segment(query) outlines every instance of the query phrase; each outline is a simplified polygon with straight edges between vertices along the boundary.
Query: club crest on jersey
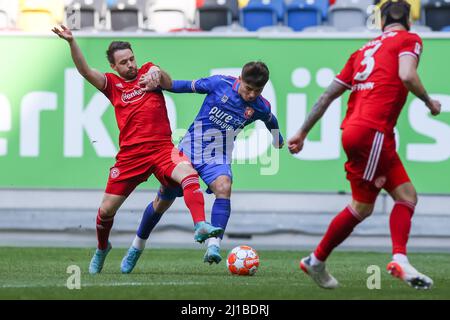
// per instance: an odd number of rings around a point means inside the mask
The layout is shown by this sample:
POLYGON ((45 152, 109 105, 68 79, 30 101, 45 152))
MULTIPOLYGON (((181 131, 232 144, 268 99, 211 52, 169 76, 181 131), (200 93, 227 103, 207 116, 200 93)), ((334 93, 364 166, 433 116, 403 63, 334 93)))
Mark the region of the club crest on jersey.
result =
POLYGON ((141 89, 133 88, 133 90, 123 92, 121 98, 124 103, 128 103, 135 102, 141 99, 147 93, 141 89))
POLYGON ((221 100, 222 103, 226 103, 227 102, 229 98, 225 95, 224 94, 221 100))
POLYGON ((115 167, 111 169, 110 173, 110 177, 113 179, 117 178, 117 176, 118 178, 120 174, 120 170, 117 168, 115 167))
POLYGON ((253 115, 255 111, 252 107, 247 106, 244 113, 244 117, 247 119, 250 119, 253 115))

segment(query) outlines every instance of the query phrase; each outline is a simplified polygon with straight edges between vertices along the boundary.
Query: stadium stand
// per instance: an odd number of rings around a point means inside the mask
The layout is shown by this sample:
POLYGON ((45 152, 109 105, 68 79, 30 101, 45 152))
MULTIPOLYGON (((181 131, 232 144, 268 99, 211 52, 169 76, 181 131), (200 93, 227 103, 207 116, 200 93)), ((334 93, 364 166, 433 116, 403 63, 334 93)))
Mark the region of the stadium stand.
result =
MULTIPOLYGON (((278 26, 284 26, 298 32, 316 32, 314 30, 331 30, 355 32, 366 32, 365 26, 372 13, 367 8, 372 5, 381 5, 387 0, 0 0, 0 30, 15 30, 37 32, 46 32, 56 24, 64 23, 73 29, 88 31, 98 30, 115 31, 143 31, 150 30, 158 32, 179 31, 210 31, 218 27, 219 32, 228 32, 257 31, 262 27, 273 26, 262 30, 276 30, 278 26), (75 22, 75 12, 79 13, 79 19, 75 22), (326 28, 331 25, 334 29, 326 28)), ((411 14, 415 28, 421 32, 429 32, 428 27, 435 31, 440 31, 450 25, 450 0, 407 0, 411 5, 412 10, 411 14)), ((277 30, 288 30, 284 27, 277 30)))
POLYGON ((340 31, 346 31, 353 27, 366 26, 366 18, 367 14, 358 1, 348 0, 338 0, 334 5, 330 6, 328 16, 329 24, 333 26, 340 31))
POLYGON ((234 33, 245 32, 249 31, 240 25, 241 24, 235 23, 230 24, 232 25, 224 26, 219 26, 215 27, 210 31, 214 32, 227 33, 234 33))
POLYGON ((430 32, 433 30, 430 27, 422 25, 412 25, 410 31, 413 32, 419 33, 424 32, 430 32))
POLYGON ((140 0, 131 1, 121 0, 117 0, 113 5, 109 5, 107 9, 106 20, 106 29, 116 31, 133 31, 144 28, 144 22, 143 13, 141 10, 141 5, 139 2, 140 0))
POLYGON ((54 25, 62 23, 64 14, 64 0, 19 0, 19 11, 17 23, 17 27, 21 30, 31 32, 41 32, 50 30, 54 25))
POLYGON ((274 5, 269 1, 250 1, 248 5, 241 10, 241 14, 240 21, 243 27, 250 31, 255 31, 262 27, 267 26, 272 26, 277 24, 278 18, 277 11, 274 5))
MULTIPOLYGON (((80 30, 90 30, 92 29, 99 30, 103 28, 102 21, 104 21, 106 12, 106 5, 105 1, 101 0, 76 0, 70 2, 66 7, 65 24, 72 29, 76 29, 72 26, 76 25, 80 30), (74 13, 79 13, 79 22, 73 21, 74 17, 74 13)), ((110 0, 107 4, 111 4, 110 0)))
POLYGON ((3 29, 11 29, 15 26, 17 18, 18 12, 18 6, 17 2, 8 0, 0 0, 0 30, 3 29))
POLYGON ((426 25, 430 27, 434 31, 439 31, 443 28, 449 25, 450 21, 450 0, 431 0, 424 6, 425 16, 425 21, 426 25))
POLYGON ((294 0, 289 4, 287 5, 284 23, 287 26, 291 28, 295 31, 301 31, 305 28, 311 26, 320 25, 322 20, 322 11, 318 6, 314 4, 310 4, 311 1, 305 0, 294 0))
POLYGON ((441 31, 446 32, 450 32, 450 25, 448 26, 447 26, 441 29, 441 31))
POLYGON ((233 21, 238 21, 240 12, 239 5, 237 0, 202 0, 204 1, 202 6, 196 7, 199 8, 207 6, 217 6, 224 7, 228 8, 231 12, 233 21))
POLYGON ((293 32, 295 31, 291 28, 287 26, 281 25, 277 25, 273 26, 268 26, 262 27, 257 30, 258 32, 267 33, 280 33, 293 32))
POLYGON ((159 32, 167 32, 176 29, 190 28, 195 20, 196 4, 195 0, 187 0, 180 5, 180 2, 176 0, 156 0, 149 8, 148 18, 149 22, 149 28, 159 32))
POLYGON ((314 32, 325 33, 334 32, 338 32, 338 28, 337 30, 334 26, 324 25, 320 25, 318 26, 314 26, 308 27, 303 30, 305 32, 314 32))
POLYGON ((249 1, 250 0, 238 0, 239 8, 242 8, 248 5, 249 1))
POLYGON ((214 0, 210 1, 206 1, 202 6, 197 9, 197 19, 198 25, 201 30, 209 31, 214 28, 220 26, 227 26, 232 24, 233 18, 233 11, 232 7, 231 2, 233 2, 237 5, 237 1, 227 1, 214 0))

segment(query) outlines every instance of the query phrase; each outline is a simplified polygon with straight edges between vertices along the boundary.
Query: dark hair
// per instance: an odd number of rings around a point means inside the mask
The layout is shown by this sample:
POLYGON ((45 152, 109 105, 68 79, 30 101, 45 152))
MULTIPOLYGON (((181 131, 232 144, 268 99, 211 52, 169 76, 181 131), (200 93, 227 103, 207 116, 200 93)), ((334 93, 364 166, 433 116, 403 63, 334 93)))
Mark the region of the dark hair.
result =
POLYGON ((109 46, 107 51, 106 52, 107 58, 110 63, 113 64, 115 63, 114 54, 116 51, 120 50, 129 49, 132 51, 131 45, 129 42, 117 41, 113 41, 109 46))
POLYGON ((258 61, 252 61, 244 65, 241 76, 243 81, 253 86, 260 88, 266 84, 269 79, 269 72, 268 68, 264 62, 258 61))
POLYGON ((410 4, 403 0, 396 0, 398 1, 389 0, 382 5, 380 9, 381 11, 381 17, 385 19, 385 24, 384 22, 383 30, 389 25, 396 23, 403 25, 408 31, 410 29, 408 24, 409 20, 410 12, 410 4))

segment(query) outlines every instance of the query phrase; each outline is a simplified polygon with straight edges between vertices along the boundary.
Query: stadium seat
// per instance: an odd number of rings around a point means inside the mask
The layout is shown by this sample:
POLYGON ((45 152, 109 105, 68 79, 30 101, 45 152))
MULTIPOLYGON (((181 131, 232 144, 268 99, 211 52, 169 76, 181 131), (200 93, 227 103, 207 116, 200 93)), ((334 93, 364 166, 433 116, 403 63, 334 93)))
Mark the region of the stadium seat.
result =
POLYGON ((287 26, 281 25, 277 25, 275 26, 267 26, 259 28, 257 31, 261 33, 290 33, 295 31, 291 28, 287 26))
POLYGON ((112 6, 108 6, 106 18, 106 27, 108 30, 119 31, 132 31, 144 28, 144 22, 143 13, 141 10, 141 4, 137 0, 133 1, 121 0, 117 0, 112 6))
POLYGON ((166 32, 175 29, 182 29, 191 27, 195 21, 196 1, 187 0, 181 3, 177 0, 156 0, 149 8, 148 18, 150 28, 160 32, 166 32))
POLYGON ((225 26, 220 26, 214 27, 211 31, 211 32, 228 33, 232 33, 247 32, 247 29, 246 29, 239 24, 237 23, 232 23, 231 25, 225 26))
POLYGON ((9 17, 6 11, 0 10, 0 30, 9 28, 10 24, 9 19, 9 17))
POLYGON ((321 25, 317 26, 313 26, 303 29, 303 32, 307 32, 322 33, 338 32, 338 31, 335 27, 327 25, 321 25))
POLYGON ((239 8, 242 8, 248 5, 249 1, 250 0, 238 0, 239 8))
POLYGON ((366 19, 367 15, 365 10, 363 10, 361 6, 357 4, 354 4, 352 0, 340 0, 330 7, 328 16, 329 24, 335 27, 340 31, 345 31, 353 27, 364 26, 366 25, 366 19))
POLYGON ((13 28, 15 25, 17 20, 18 12, 18 5, 17 1, 5 0, 0 0, 0 29, 13 28))
POLYGON ((262 27, 267 26, 276 25, 278 20, 276 8, 268 1, 250 1, 248 5, 241 10, 241 15, 240 19, 241 23, 247 30, 251 31, 255 31, 262 27))
POLYGON ((412 25, 410 31, 413 32, 417 33, 420 32, 432 32, 432 29, 430 27, 422 25, 412 25))
POLYGON ((223 5, 213 4, 206 4, 198 10, 197 16, 198 14, 197 22, 200 29, 207 31, 209 31, 215 27, 220 26, 226 26, 232 24, 232 13, 229 7, 223 5))
MULTIPOLYGON (((304 0, 302 1, 308 5, 317 7, 321 12, 322 18, 323 21, 327 20, 328 15, 328 11, 330 4, 329 0, 304 0)), ((292 2, 291 3, 296 1, 297 0, 292 0, 292 2)))
POLYGON ((306 27, 320 25, 322 20, 322 12, 317 6, 309 4, 310 1, 306 0, 294 0, 288 5, 286 9, 285 20, 284 24, 289 27, 296 31, 302 31, 306 27))
POLYGON ((425 24, 430 27, 434 31, 439 31, 445 26, 449 25, 450 19, 450 0, 430 0, 430 2, 425 5, 425 24))
POLYGON ((450 25, 446 26, 441 29, 441 31, 446 32, 450 32, 450 25))
POLYGON ((380 34, 381 34, 381 30, 379 29, 370 29, 365 26, 356 26, 358 27, 353 27, 348 29, 347 31, 349 32, 360 33, 380 34))
POLYGON ((102 0, 74 0, 66 7, 65 24, 70 28, 74 29, 73 24, 79 24, 77 25, 81 30, 92 29, 101 29, 101 19, 104 18, 106 11, 106 3, 102 0), (79 12, 79 22, 73 21, 73 13, 77 11, 79 12))
POLYGON ((232 15, 232 20, 234 21, 238 21, 239 19, 239 13, 240 13, 238 1, 236 0, 204 0, 203 5, 198 8, 198 9, 204 7, 225 7, 227 8, 231 11, 232 15))
POLYGON ((63 23, 64 9, 64 0, 19 0, 19 11, 17 25, 20 30, 31 32, 48 32, 54 25, 63 23))

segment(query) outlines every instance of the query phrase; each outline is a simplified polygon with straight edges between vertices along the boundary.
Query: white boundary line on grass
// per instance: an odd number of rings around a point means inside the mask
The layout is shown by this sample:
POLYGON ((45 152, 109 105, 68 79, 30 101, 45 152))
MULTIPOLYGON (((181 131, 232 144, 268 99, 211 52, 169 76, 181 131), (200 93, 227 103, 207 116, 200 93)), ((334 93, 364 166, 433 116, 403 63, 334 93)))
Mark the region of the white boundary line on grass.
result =
MULTIPOLYGON (((207 283, 197 282, 181 282, 171 281, 169 282, 134 282, 112 283, 86 283, 81 285, 81 288, 88 287, 112 287, 133 286, 181 286, 198 285, 202 285, 207 283)), ((41 284, 43 285, 35 284, 36 285, 30 284, 0 284, 0 289, 4 289, 27 288, 51 288, 58 287, 64 288, 67 286, 64 284, 53 284, 55 285, 47 284, 41 284)))

